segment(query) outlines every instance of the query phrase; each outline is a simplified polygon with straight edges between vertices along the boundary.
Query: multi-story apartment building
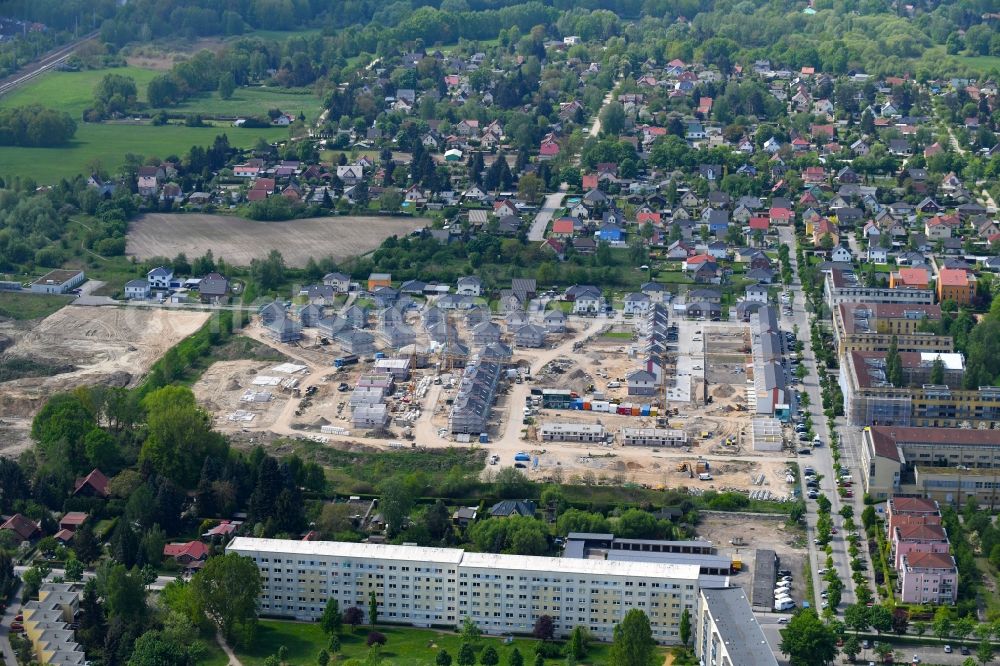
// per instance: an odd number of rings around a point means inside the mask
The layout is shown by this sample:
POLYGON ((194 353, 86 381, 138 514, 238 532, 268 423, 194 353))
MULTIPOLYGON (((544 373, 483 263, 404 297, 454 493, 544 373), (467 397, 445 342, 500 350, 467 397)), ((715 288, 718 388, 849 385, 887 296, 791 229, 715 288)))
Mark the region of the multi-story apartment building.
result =
POLYGON ((948 554, 950 550, 950 543, 945 528, 940 525, 905 524, 896 526, 891 532, 891 551, 893 555, 894 567, 898 570, 902 564, 903 557, 916 553, 925 553, 930 552, 948 554))
POLYGON ((78 610, 80 589, 75 585, 68 583, 46 583, 40 587, 37 601, 33 600, 26 603, 22 610, 25 634, 30 641, 40 663, 63 666, 80 666, 87 662, 85 654, 75 639, 75 632, 70 627, 78 610))
POLYGON ((952 301, 960 305, 969 305, 975 297, 976 287, 976 277, 971 273, 963 269, 956 269, 942 268, 939 272, 937 278, 937 290, 939 302, 952 301))
POLYGON ((904 603, 927 604, 953 604, 957 601, 958 587, 958 573, 954 558, 950 554, 932 553, 912 553, 903 557, 902 567, 900 571, 899 583, 901 598, 904 603))
POLYGON ((941 319, 940 306, 918 304, 842 303, 833 309, 833 329, 839 356, 843 356, 852 351, 888 352, 894 338, 899 352, 949 353, 953 351, 953 339, 949 336, 939 336, 932 333, 918 331, 922 322, 935 322, 941 319))
POLYGON ((667 644, 679 642, 679 622, 685 608, 694 614, 697 601, 699 570, 698 565, 539 557, 471 553, 458 549, 334 542, 316 542, 236 537, 226 549, 254 560, 263 578, 260 614, 313 621, 321 617, 327 598, 337 598, 341 608, 356 606, 367 609, 371 592, 376 595, 380 621, 417 626, 455 626, 468 616, 489 634, 529 633, 540 615, 553 617, 557 636, 568 636, 575 626, 585 626, 597 640, 612 640, 614 627, 630 609, 639 608, 648 615, 656 641, 667 644))
POLYGON ((722 589, 701 589, 698 600, 697 620, 695 624, 694 647, 700 663, 705 666, 777 666, 777 662, 742 588, 735 587, 722 589))
POLYGON ((866 287, 859 283, 853 271, 837 269, 832 269, 826 273, 824 281, 824 300, 831 310, 841 303, 854 303, 858 302, 873 303, 906 304, 932 304, 934 300, 934 292, 929 289, 893 289, 885 287, 866 287))
POLYGON ((929 427, 963 427, 992 428, 1000 425, 1000 387, 959 388, 964 369, 960 354, 900 353, 906 386, 896 388, 887 379, 886 354, 878 352, 863 352, 853 351, 843 357, 839 373, 839 381, 844 397, 845 415, 851 425, 864 426, 876 424, 929 427), (922 383, 929 380, 935 361, 940 358, 944 366, 945 385, 922 383))
MULTIPOLYGON (((861 459, 865 491, 878 501, 894 494, 902 494, 926 498, 949 503, 975 502, 992 507, 1000 503, 1000 430, 984 429, 887 426, 872 426, 863 430, 861 437, 861 459)), ((893 498, 899 502, 905 498, 893 498)))
POLYGON ((890 532, 901 525, 914 524, 940 525, 942 519, 939 504, 936 500, 917 497, 891 496, 886 503, 886 511, 888 528, 890 532))

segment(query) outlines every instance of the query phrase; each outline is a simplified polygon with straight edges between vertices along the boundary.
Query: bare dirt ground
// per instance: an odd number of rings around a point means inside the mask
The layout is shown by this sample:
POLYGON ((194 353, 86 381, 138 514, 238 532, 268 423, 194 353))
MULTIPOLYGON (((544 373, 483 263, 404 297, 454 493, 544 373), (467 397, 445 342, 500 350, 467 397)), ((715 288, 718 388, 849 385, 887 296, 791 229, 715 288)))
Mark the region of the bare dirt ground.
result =
POLYGON ((167 214, 154 213, 141 216, 131 223, 127 243, 127 254, 143 260, 156 256, 174 256, 182 251, 190 257, 202 256, 210 248, 216 257, 238 266, 247 266, 253 258, 263 257, 272 249, 280 250, 288 267, 304 267, 310 257, 317 259, 328 256, 338 259, 364 254, 378 247, 384 239, 394 235, 405 235, 428 224, 427 218, 341 216, 301 219, 278 222, 258 222, 231 216, 200 214, 167 214))
POLYGON ((199 403, 214 415, 215 427, 241 425, 228 420, 228 414, 238 410, 255 413, 255 417, 251 423, 257 427, 265 427, 273 423, 289 399, 289 394, 278 386, 253 386, 253 380, 259 375, 276 375, 268 370, 277 364, 272 361, 237 360, 217 362, 210 366, 192 388, 199 403), (268 402, 243 402, 241 398, 247 390, 258 392, 270 392, 273 398, 268 402))
POLYGON ((807 553, 805 538, 801 530, 789 530, 781 520, 771 520, 756 518, 743 514, 728 516, 702 514, 700 521, 696 528, 699 537, 713 542, 721 555, 738 555, 743 562, 743 572, 734 577, 733 582, 750 590, 756 549, 773 549, 780 558, 780 568, 790 570, 793 576, 792 597, 798 600, 805 599, 805 579, 801 572, 807 553), (742 536, 742 545, 734 545, 731 541, 742 536))
POLYGON ((20 358, 57 366, 66 370, 50 376, 22 378, 0 383, 0 452, 13 453, 28 444, 27 433, 31 419, 51 394, 84 385, 104 383, 119 386, 133 386, 166 351, 202 326, 210 313, 178 311, 69 306, 32 325, 7 326, 2 333, 15 341, 4 351, 0 359, 20 358))

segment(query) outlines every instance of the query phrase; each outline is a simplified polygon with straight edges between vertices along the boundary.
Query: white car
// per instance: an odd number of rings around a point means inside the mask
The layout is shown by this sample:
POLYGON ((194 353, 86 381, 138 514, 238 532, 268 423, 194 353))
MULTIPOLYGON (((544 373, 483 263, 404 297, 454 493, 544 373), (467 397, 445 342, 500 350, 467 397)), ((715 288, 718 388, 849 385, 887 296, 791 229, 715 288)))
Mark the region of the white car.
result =
POLYGON ((778 624, 787 624, 789 620, 790 619, 786 616, 782 616, 784 617, 780 617, 777 621, 778 624))

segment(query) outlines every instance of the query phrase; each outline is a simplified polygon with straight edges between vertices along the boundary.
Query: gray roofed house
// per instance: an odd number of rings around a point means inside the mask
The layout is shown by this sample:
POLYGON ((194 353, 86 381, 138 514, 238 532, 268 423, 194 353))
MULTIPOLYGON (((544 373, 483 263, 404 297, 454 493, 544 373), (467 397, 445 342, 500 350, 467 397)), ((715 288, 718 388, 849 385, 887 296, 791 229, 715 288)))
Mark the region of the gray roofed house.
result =
POLYGON ((314 321, 312 325, 317 328, 320 334, 328 337, 332 337, 336 334, 345 329, 353 329, 350 322, 341 316, 337 315, 332 317, 325 317, 314 321))
POLYGON ((445 294, 436 301, 436 306, 441 309, 446 310, 468 310, 476 307, 476 300, 474 296, 455 294, 445 294))
POLYGON ((287 318, 283 314, 281 318, 275 319, 266 324, 269 337, 278 342, 291 342, 301 339, 301 327, 299 323, 287 318))
POLYGON ((711 303, 704 301, 699 301, 691 303, 686 306, 686 313, 688 317, 695 318, 705 317, 706 318, 712 318, 721 316, 721 305, 717 303, 711 303))
POLYGON ((351 326, 357 328, 366 328, 368 321, 368 309, 353 305, 342 313, 343 318, 350 322, 351 326))
POLYGON ((509 313, 524 310, 528 302, 521 298, 510 289, 503 289, 500 291, 499 302, 500 309, 504 312, 509 313))
POLYGON ((528 315, 522 311, 514 311, 507 314, 505 318, 505 322, 509 328, 523 325, 528 322, 528 315))
POLYGON ((363 331, 346 328, 338 331, 333 336, 336 341, 346 353, 350 354, 363 355, 371 353, 374 349, 374 337, 369 333, 363 331))
POLYGON ((478 324, 471 329, 472 339, 473 343, 478 346, 483 346, 495 343, 500 341, 501 333, 501 327, 491 321, 487 321, 478 324))
POLYGON ((262 324, 266 326, 277 320, 285 318, 285 314, 286 314, 284 306, 276 301, 274 301, 261 307, 258 311, 262 324))
POLYGON ((513 355, 513 351, 511 347, 501 342, 488 345, 481 350, 480 354, 480 358, 484 360, 489 360, 497 363, 504 364, 508 363, 513 355))
POLYGON ((298 309, 298 318, 302 327, 313 327, 320 320, 324 318, 324 312, 322 306, 314 303, 306 304, 298 309))
POLYGON ((325 305, 333 305, 336 293, 335 288, 329 285, 321 284, 313 284, 302 287, 299 292, 299 296, 306 296, 310 301, 325 305))
POLYGON ((560 334, 565 333, 567 317, 562 310, 556 309, 547 311, 543 318, 543 324, 548 332, 552 334, 560 334))
POLYGON ((502 367, 499 363, 481 359, 470 364, 464 369, 449 416, 449 430, 455 434, 478 434, 487 431, 489 416, 495 398, 502 367))
POLYGON ((216 302, 223 299, 227 296, 229 289, 229 281, 218 272, 211 272, 203 276, 199 284, 199 293, 201 298, 207 301, 216 302))
POLYGON ((760 283, 766 284, 770 284, 773 282, 775 274, 773 270, 764 268, 755 268, 746 272, 745 277, 750 280, 754 280, 760 283))
POLYGON ((490 507, 489 512, 491 517, 509 517, 515 515, 527 517, 534 517, 536 510, 536 505, 534 501, 526 500, 503 500, 490 507))
POLYGON ((476 296, 480 296, 482 291, 482 282, 480 278, 476 276, 464 276, 457 279, 457 288, 456 292, 461 295, 476 296))
POLYGON ((337 292, 344 293, 349 290, 350 282, 350 276, 339 272, 327 273, 323 278, 323 283, 333 287, 337 292))
POLYGON ((761 308, 766 306, 766 303, 745 300, 738 303, 736 307, 736 316, 740 321, 749 322, 752 314, 756 312, 761 308))
POLYGON ((465 318, 466 326, 471 329, 476 325, 485 321, 490 321, 492 318, 492 312, 487 307, 477 306, 466 311, 465 318))
POLYGON ((422 295, 427 285, 427 283, 420 280, 408 280, 400 285, 400 292, 402 293, 414 295, 422 295))
POLYGON ((401 321, 390 321, 384 323, 380 328, 378 334, 381 339, 388 345, 397 350, 416 343, 416 334, 412 327, 401 321))
POLYGON ((433 343, 442 344, 459 339, 457 328, 449 322, 445 321, 440 321, 431 325, 425 326, 429 338, 433 343))
POLYGON ((545 343, 546 329, 538 325, 529 323, 519 327, 513 331, 515 344, 519 347, 538 348, 543 347, 545 343))
POLYGON ((657 385, 656 378, 654 374, 644 369, 639 369, 626 374, 627 392, 628 395, 654 395, 657 390, 657 385))
POLYGON ((388 307, 394 304, 399 298, 400 292, 391 287, 386 287, 377 287, 372 293, 372 299, 378 307, 388 307))
POLYGON ((498 233, 505 235, 515 235, 520 231, 523 221, 520 217, 513 215, 501 217, 498 223, 497 228, 498 233))
POLYGON ((527 302, 536 296, 536 280, 532 278, 516 278, 511 280, 511 291, 523 302, 527 302))
POLYGON ((698 301, 705 301, 711 303, 717 304, 721 303, 721 292, 716 290, 701 288, 691 289, 687 294, 687 299, 689 302, 698 301))

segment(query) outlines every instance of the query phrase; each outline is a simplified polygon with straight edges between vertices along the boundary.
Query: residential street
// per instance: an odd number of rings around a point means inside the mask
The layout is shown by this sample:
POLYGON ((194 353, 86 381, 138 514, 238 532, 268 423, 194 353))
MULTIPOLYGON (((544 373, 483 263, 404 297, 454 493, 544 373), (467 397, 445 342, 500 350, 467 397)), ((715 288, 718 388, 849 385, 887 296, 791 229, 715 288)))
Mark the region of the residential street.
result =
POLYGON ((540 242, 545 240, 545 232, 549 223, 552 219, 555 212, 561 207, 561 203, 565 195, 564 193, 555 193, 546 195, 545 199, 534 220, 528 234, 528 240, 534 242, 540 242))
MULTIPOLYGON (((804 343, 803 364, 809 372, 803 381, 802 388, 809 396, 810 404, 809 408, 814 430, 823 441, 824 446, 814 449, 810 456, 799 456, 800 470, 809 464, 821 476, 820 491, 832 501, 832 521, 838 532, 831 540, 834 566, 844 584, 840 611, 855 601, 854 585, 843 527, 843 518, 838 514, 845 501, 855 508, 855 522, 859 522, 862 508, 860 493, 855 493, 854 500, 842 500, 837 493, 830 444, 831 439, 822 407, 822 398, 816 371, 816 361, 812 350, 811 333, 808 314, 805 309, 805 298, 798 280, 798 269, 794 250, 790 253, 795 279, 789 290, 793 293, 793 315, 787 322, 789 328, 798 326, 799 338, 804 343)), ((816 536, 817 506, 815 501, 807 499, 808 548, 816 600, 825 586, 818 572, 825 565, 826 555, 813 541, 816 536)), ((795 248, 794 227, 780 227, 779 231, 780 243, 795 248)), ((861 481, 855 465, 850 468, 856 481, 861 481)), ((849 459, 845 452, 843 460, 849 459)))

